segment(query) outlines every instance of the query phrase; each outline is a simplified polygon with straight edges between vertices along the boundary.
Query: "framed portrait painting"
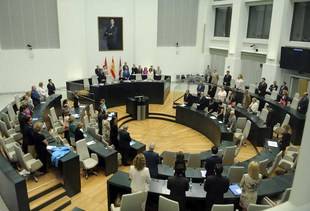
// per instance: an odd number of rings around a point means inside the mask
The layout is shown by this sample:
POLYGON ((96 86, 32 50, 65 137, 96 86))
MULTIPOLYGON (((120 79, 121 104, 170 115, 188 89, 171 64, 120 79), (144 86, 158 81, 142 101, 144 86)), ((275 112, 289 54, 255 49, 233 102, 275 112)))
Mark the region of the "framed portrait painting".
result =
POLYGON ((98 17, 98 31, 99 51, 112 51, 123 50, 123 18, 121 17, 98 17))

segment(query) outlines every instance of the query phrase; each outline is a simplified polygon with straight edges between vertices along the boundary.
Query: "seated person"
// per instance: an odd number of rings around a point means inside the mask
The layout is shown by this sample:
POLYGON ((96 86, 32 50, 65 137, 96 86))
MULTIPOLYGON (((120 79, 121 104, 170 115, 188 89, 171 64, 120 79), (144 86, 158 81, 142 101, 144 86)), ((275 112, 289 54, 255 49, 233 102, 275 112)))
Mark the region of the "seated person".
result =
POLYGON ((211 99, 208 107, 208 112, 212 114, 212 113, 216 112, 217 114, 218 110, 218 102, 217 102, 213 99, 211 99))
POLYGON ((227 105, 226 112, 224 115, 224 123, 227 124, 230 116, 230 113, 233 109, 231 105, 227 105))
POLYGON ((279 90, 278 89, 277 81, 273 81, 273 85, 272 83, 269 87, 269 91, 271 92, 279 90))
POLYGON ((209 99, 204 96, 202 92, 200 95, 199 93, 198 103, 199 105, 197 106, 197 110, 204 110, 207 106, 208 108, 209 103, 209 99))
POLYGON ((184 175, 182 176, 185 176, 186 166, 186 162, 184 158, 184 153, 181 151, 179 151, 176 156, 176 159, 174 169, 176 171, 178 171, 184 175))
POLYGON ((67 99, 65 99, 63 100, 62 113, 63 118, 64 116, 68 116, 70 113, 70 109, 69 104, 67 99))
POLYGON ((282 85, 280 87, 279 92, 277 98, 278 102, 280 100, 283 95, 283 91, 286 90, 284 91, 288 91, 288 87, 285 81, 284 81, 282 85))
POLYGON ((235 111, 233 110, 231 110, 230 113, 228 120, 227 126, 228 128, 231 132, 235 132, 236 128, 236 118, 237 120, 235 113, 235 111))
POLYGON ((135 65, 134 63, 133 65, 131 75, 136 74, 138 74, 138 69, 135 65))
POLYGON ((220 157, 217 155, 218 151, 218 147, 214 146, 211 149, 212 154, 211 157, 208 157, 205 162, 206 176, 206 177, 211 175, 215 175, 215 168, 216 164, 221 164, 222 162, 222 157, 220 157))
POLYGON ((264 97, 266 93, 267 87, 267 83, 264 81, 267 79, 263 78, 262 79, 262 80, 259 84, 257 90, 257 94, 262 97, 264 97))
POLYGON ((291 135, 291 129, 289 125, 284 125, 283 128, 282 138, 279 141, 279 148, 282 152, 282 155, 284 155, 286 148, 286 147, 290 145, 291 135))
POLYGON ((217 94, 216 99, 222 102, 225 102, 227 94, 227 93, 224 88, 225 87, 221 87, 218 93, 217 94))
POLYGON ((107 107, 105 103, 105 99, 102 98, 100 101, 100 106, 101 110, 105 113, 107 112, 107 107))
POLYGON ((281 98, 280 99, 279 103, 284 106, 288 106, 287 105, 289 99, 288 95, 288 91, 284 90, 283 89, 283 94, 281 98))
POLYGON ((212 84, 208 91, 208 95, 212 98, 214 98, 214 97, 216 93, 217 87, 213 85, 212 84))
POLYGON ((298 104, 297 111, 303 114, 306 114, 307 112, 309 101, 308 94, 306 91, 303 95, 303 97, 299 100, 298 104))
POLYGON ((230 182, 228 178, 224 176, 222 176, 223 168, 221 164, 216 164, 215 169, 215 175, 211 175, 206 178, 204 185, 204 190, 207 192, 206 197, 206 209, 204 209, 208 211, 212 209, 213 204, 223 204, 224 202, 224 194, 228 191, 230 182))
POLYGON ((197 86, 197 94, 200 93, 204 93, 205 89, 205 86, 201 80, 197 86))
POLYGON ((242 107, 246 109, 248 109, 250 104, 251 104, 251 100, 252 102, 250 94, 248 89, 246 89, 244 93, 243 99, 242 102, 242 107))
POLYGON ((126 80, 128 80, 130 76, 129 67, 126 62, 125 62, 122 68, 122 78, 126 80))
POLYGON ((36 86, 32 86, 31 93, 31 98, 35 107, 40 104, 40 96, 36 88, 36 86))
POLYGON ((217 118, 218 120, 222 121, 224 117, 224 110, 223 103, 221 101, 218 103, 217 118))
POLYGON ((250 105, 249 106, 248 111, 250 112, 257 113, 258 112, 259 104, 256 98, 252 98, 252 101, 250 105))
POLYGON ((128 127, 127 125, 123 125, 121 129, 120 128, 118 133, 119 135, 119 149, 122 156, 122 161, 123 165, 131 165, 129 164, 130 160, 130 144, 131 140, 132 140, 128 131, 128 127))
POLYGON ((79 141, 80 140, 84 139, 83 126, 83 125, 80 121, 77 126, 74 133, 75 137, 75 142, 79 141))
POLYGON ((186 90, 186 91, 183 97, 184 104, 188 106, 192 106, 193 102, 193 97, 190 93, 189 90, 186 90))

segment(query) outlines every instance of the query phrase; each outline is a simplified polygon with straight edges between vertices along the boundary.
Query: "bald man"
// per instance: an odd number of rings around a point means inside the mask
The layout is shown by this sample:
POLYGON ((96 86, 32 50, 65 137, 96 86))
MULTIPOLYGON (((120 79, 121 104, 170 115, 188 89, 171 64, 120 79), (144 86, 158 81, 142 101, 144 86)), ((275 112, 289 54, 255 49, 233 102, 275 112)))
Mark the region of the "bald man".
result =
POLYGON ((153 178, 157 178, 158 174, 158 166, 156 166, 160 163, 160 159, 158 153, 154 152, 155 146, 155 144, 150 144, 149 149, 150 150, 146 151, 143 153, 146 159, 146 165, 149 169, 150 173, 150 176, 153 178))

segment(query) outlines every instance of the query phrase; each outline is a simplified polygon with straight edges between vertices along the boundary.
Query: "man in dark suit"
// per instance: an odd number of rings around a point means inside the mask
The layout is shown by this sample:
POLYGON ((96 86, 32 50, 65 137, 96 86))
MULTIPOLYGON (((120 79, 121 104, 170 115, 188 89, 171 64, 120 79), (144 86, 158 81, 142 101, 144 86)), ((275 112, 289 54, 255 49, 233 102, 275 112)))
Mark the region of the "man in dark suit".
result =
POLYGON ((183 97, 183 101, 186 106, 192 106, 192 105, 194 102, 194 98, 189 91, 190 90, 186 90, 186 91, 183 97))
POLYGON ((104 34, 105 38, 106 36, 107 41, 107 45, 109 50, 116 50, 118 45, 117 41, 118 35, 118 29, 115 25, 115 21, 116 20, 112 19, 110 20, 110 24, 107 29, 105 33, 104 34))
POLYGON ((186 206, 186 191, 188 191, 190 187, 189 186, 189 182, 187 178, 183 176, 183 171, 180 169, 176 169, 175 172, 175 176, 171 177, 168 178, 167 187, 170 191, 170 196, 169 198, 173 200, 178 202, 179 204, 180 211, 184 211, 186 206))
POLYGON ((230 71, 226 71, 226 73, 223 80, 223 85, 226 86, 230 87, 231 83, 232 76, 230 75, 230 71))
POLYGON ((158 166, 157 166, 160 162, 160 158, 158 154, 159 153, 154 152, 155 146, 155 144, 150 144, 149 149, 150 150, 146 151, 143 153, 145 157, 146 161, 146 167, 150 168, 149 169, 150 175, 152 178, 157 178, 158 174, 158 166))
POLYGON ((56 90, 54 83, 53 84, 52 79, 48 79, 47 90, 48 88, 48 94, 49 96, 55 94, 55 88, 56 90))
POLYGON ((130 146, 131 138, 129 133, 128 132, 128 127, 129 126, 125 125, 119 130, 118 137, 119 135, 119 146, 120 152, 122 156, 122 163, 125 165, 129 165, 130 157, 130 146))
POLYGON ((207 106, 208 108, 209 102, 209 100, 202 94, 204 93, 201 93, 198 99, 198 103, 199 105, 197 106, 197 110, 204 110, 207 106))
POLYGON ((277 119, 275 117, 275 111, 271 108, 269 104, 265 105, 268 111, 268 114, 266 120, 266 125, 270 133, 269 136, 269 138, 272 138, 273 136, 273 128, 277 123, 277 119))
POLYGON ((259 84, 257 90, 257 94, 262 97, 264 97, 266 93, 267 87, 267 83, 265 82, 265 78, 262 78, 262 80, 259 84))
POLYGON ((212 98, 214 98, 215 94, 216 94, 217 86, 213 85, 211 85, 211 87, 208 91, 208 95, 212 98))
POLYGON ((98 79, 98 83, 104 83, 106 79, 106 77, 102 69, 97 65, 95 70, 95 74, 96 74, 98 79))
POLYGON ((215 171, 216 174, 207 177, 204 184, 204 190, 207 192, 206 197, 206 210, 211 210, 213 204, 222 204, 224 201, 224 193, 228 192, 229 186, 229 179, 223 176, 222 177, 223 168, 221 164, 216 164, 215 171))
POLYGON ((205 86, 201 80, 197 87, 197 95, 199 93, 203 93, 205 89, 205 86))
POLYGON ((211 149, 212 153, 211 157, 210 157, 206 159, 205 168, 207 172, 206 171, 206 176, 215 175, 215 168, 216 164, 221 164, 222 162, 222 157, 220 157, 217 155, 218 151, 218 148, 215 146, 214 145, 211 149))
POLYGON ((131 75, 133 74, 137 74, 138 73, 138 69, 135 65, 134 63, 133 65, 131 75))
POLYGON ((309 101, 308 94, 306 91, 303 96, 300 100, 298 104, 297 110, 301 113, 304 114, 306 114, 308 107, 309 101))

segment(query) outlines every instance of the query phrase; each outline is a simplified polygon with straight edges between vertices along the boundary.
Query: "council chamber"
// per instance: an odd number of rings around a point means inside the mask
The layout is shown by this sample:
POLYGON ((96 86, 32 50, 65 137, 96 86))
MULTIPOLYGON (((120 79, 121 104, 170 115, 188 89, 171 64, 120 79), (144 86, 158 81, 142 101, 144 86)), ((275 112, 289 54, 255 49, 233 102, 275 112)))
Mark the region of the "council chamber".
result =
POLYGON ((194 210, 209 211, 309 210, 309 167, 309 119, 307 113, 309 101, 310 79, 310 34, 306 24, 310 21, 310 1, 242 0, 120 0, 116 1, 108 0, 48 0, 42 1, 0 0, 0 178, 0 211, 52 210, 97 211, 190 211, 194 210))

